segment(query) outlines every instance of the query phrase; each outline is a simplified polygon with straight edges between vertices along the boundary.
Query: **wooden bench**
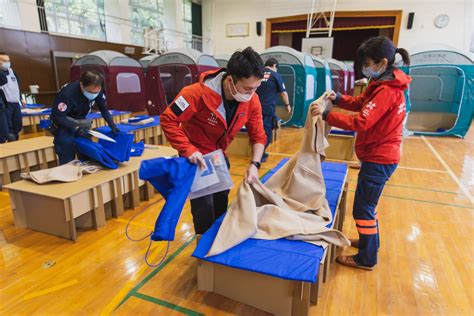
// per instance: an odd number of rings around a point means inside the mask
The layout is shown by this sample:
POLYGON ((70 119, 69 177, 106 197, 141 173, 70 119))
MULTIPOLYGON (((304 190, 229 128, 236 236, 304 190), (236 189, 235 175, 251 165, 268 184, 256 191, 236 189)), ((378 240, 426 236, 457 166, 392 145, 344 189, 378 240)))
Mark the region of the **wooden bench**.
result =
POLYGON ((45 136, 33 138, 8 143, 0 144, 0 177, 1 185, 5 185, 20 179, 19 172, 26 172, 53 167, 58 165, 57 157, 54 150, 53 137, 45 136))
POLYGON ((178 153, 170 147, 158 146, 152 149, 146 149, 141 157, 132 157, 129 162, 120 165, 118 169, 113 170, 105 169, 91 175, 85 175, 80 181, 69 183, 52 183, 40 185, 30 181, 22 180, 5 186, 9 193, 14 218, 14 222, 17 227, 23 227, 73 240, 77 240, 76 227, 93 227, 97 229, 105 225, 106 216, 105 203, 110 208, 111 216, 116 217, 121 216, 124 212, 124 199, 128 199, 131 208, 137 207, 141 196, 148 201, 154 194, 154 189, 149 183, 138 179, 138 171, 142 160, 150 159, 165 156, 174 156, 178 153), (140 193, 140 186, 144 192, 140 193))
MULTIPOLYGON (((121 131, 134 134, 134 142, 144 141, 145 144, 158 145, 163 144, 163 137, 161 128, 160 123, 159 116, 154 116, 155 122, 143 126, 137 125, 121 124, 117 124, 117 126, 121 131)), ((102 133, 106 133, 110 131, 110 128, 107 126, 103 126, 96 129, 98 131, 102 133)))

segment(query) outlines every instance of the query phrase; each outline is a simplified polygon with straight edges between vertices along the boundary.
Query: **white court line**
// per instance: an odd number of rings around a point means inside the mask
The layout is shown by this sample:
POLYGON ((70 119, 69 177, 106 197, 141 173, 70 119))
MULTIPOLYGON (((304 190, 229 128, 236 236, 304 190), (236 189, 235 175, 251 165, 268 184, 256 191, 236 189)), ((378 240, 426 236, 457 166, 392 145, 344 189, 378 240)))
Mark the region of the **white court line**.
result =
MULTIPOLYGON (((444 173, 448 173, 448 171, 442 170, 431 169, 423 168, 410 167, 402 166, 398 166, 397 169, 403 169, 419 171, 428 172, 444 173)), ((350 164, 354 164, 358 162, 354 161, 352 161, 333 159, 327 159, 324 161, 334 162, 338 162, 350 164)), ((273 155, 287 157, 291 157, 294 155, 281 153, 273 152, 266 152, 270 155, 273 155)))
POLYGON ((474 200, 472 196, 468 190, 462 184, 454 173, 449 166, 443 159, 436 150, 423 135, 421 137, 424 141, 426 145, 430 148, 432 152, 437 158, 447 171, 448 173, 451 177, 458 185, 461 190, 466 196, 469 200, 470 202, 474 204, 474 200))

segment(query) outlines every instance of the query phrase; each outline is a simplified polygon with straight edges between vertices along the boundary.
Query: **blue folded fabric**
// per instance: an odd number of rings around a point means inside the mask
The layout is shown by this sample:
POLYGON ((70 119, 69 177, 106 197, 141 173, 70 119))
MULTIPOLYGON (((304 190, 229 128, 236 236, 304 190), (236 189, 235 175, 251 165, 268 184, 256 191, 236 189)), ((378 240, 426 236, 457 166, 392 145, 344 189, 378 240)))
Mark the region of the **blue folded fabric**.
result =
POLYGON ((51 127, 52 123, 52 121, 48 119, 43 119, 41 120, 40 121, 39 126, 40 128, 47 129, 51 127))
POLYGON ((77 137, 74 141, 75 142, 76 150, 79 153, 93 160, 110 169, 117 169, 118 165, 114 162, 114 158, 112 158, 110 153, 100 144, 93 141, 89 139, 81 137, 77 137))
POLYGON ((133 144, 131 150, 130 156, 140 156, 142 155, 145 148, 145 145, 143 141, 139 141, 141 142, 135 143, 133 144))
POLYGON ((103 133, 106 135, 116 140, 116 143, 100 139, 99 140, 99 144, 103 146, 110 155, 112 159, 121 162, 129 161, 134 138, 133 134, 123 133, 125 132, 120 132, 115 135, 110 131, 103 133))
POLYGON ((196 171, 196 164, 192 164, 185 158, 158 158, 142 161, 139 172, 140 179, 149 181, 159 193, 163 196, 166 201, 156 221, 154 231, 150 238, 154 241, 161 241, 165 240, 170 241, 174 240, 176 226, 193 182, 196 171))

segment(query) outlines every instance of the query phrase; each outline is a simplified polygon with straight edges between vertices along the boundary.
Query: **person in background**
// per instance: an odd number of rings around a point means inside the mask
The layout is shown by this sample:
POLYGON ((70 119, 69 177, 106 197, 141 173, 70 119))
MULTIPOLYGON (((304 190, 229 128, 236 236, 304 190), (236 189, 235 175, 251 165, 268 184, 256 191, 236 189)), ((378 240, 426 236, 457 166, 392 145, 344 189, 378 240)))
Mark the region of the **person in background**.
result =
MULTIPOLYGON (((258 171, 266 140, 262 119, 262 110, 259 99, 255 93, 263 76, 263 62, 258 54, 250 46, 242 51, 235 52, 230 59, 226 68, 207 72, 202 74, 199 82, 183 88, 175 99, 160 116, 162 129, 171 145, 178 151, 180 156, 185 157, 192 163, 198 163, 201 168, 206 169, 206 164, 202 155, 220 149, 225 151, 241 128, 246 125, 253 150, 252 160, 248 167, 245 178, 248 183, 255 183, 258 179, 258 171)), ((229 190, 216 193, 191 200, 191 210, 193 218, 195 232, 199 237, 209 229, 216 219, 227 211, 229 190)))
POLYGON ((22 124, 21 107, 25 105, 25 101, 21 97, 19 85, 19 80, 17 74, 12 70, 10 58, 8 54, 4 52, 0 52, 0 92, 5 108, 4 113, 7 124, 8 132, 7 141, 15 141, 19 139, 19 134, 23 128, 22 124))
POLYGON ((59 159, 59 165, 65 164, 75 159, 76 153, 74 145, 74 141, 75 137, 89 137, 88 130, 92 126, 85 120, 94 105, 98 107, 103 117, 111 129, 113 134, 119 133, 119 129, 115 125, 106 105, 106 97, 103 91, 104 81, 102 74, 96 71, 86 71, 81 76, 79 81, 70 83, 63 87, 56 97, 53 104, 51 117, 52 125, 50 130, 54 137, 54 147, 59 159))
POLYGON ((400 159, 400 149, 402 138, 402 130, 406 107, 404 93, 411 81, 410 77, 394 66, 395 56, 400 53, 405 65, 409 65, 410 61, 408 52, 402 48, 396 48, 389 38, 381 36, 369 39, 358 48, 358 63, 362 68, 363 75, 371 80, 364 93, 356 97, 332 93, 329 97, 336 106, 356 113, 345 113, 334 111, 330 108, 324 110, 316 102, 311 105, 312 116, 320 115, 332 126, 357 132, 356 145, 356 152, 361 164, 353 206, 353 214, 360 239, 351 239, 351 246, 358 248, 358 254, 351 256, 340 256, 336 259, 340 264, 351 267, 372 270, 377 263, 377 253, 380 246, 378 218, 376 208, 384 187, 386 183, 396 169, 400 159))
MULTIPOLYGON (((265 62, 264 76, 260 86, 256 92, 259 97, 262 108, 263 122, 265 131, 267 138, 265 149, 271 144, 272 140, 273 130, 279 118, 276 115, 276 106, 278 95, 280 96, 289 114, 291 111, 291 107, 284 83, 282 77, 277 71, 279 66, 278 61, 274 58, 270 58, 265 62)), ((268 153, 264 152, 261 162, 265 162, 268 156, 268 153)))

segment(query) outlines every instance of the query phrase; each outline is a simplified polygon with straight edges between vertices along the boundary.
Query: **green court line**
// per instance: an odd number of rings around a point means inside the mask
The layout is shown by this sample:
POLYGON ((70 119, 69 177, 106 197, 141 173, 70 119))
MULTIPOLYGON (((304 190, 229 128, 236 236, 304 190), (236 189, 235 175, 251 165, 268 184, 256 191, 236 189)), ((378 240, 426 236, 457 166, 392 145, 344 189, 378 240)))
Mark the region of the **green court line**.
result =
POLYGON ((154 297, 141 293, 136 292, 133 296, 142 299, 168 308, 182 313, 186 315, 195 316, 204 316, 204 314, 185 308, 168 302, 163 300, 158 299, 154 297))
MULTIPOLYGON (((450 194, 458 195, 463 193, 461 192, 446 191, 442 190, 430 189, 418 187, 403 185, 391 184, 387 183, 386 186, 398 187, 412 189, 416 190, 420 190, 434 192, 450 194)), ((358 182, 357 181, 356 179, 348 179, 348 181, 354 182, 358 182)))
MULTIPOLYGON (((422 200, 410 198, 402 197, 398 196, 394 196, 382 194, 382 197, 394 198, 395 199, 405 200, 423 203, 434 204, 447 206, 461 208, 474 209, 474 207, 467 206, 463 205, 454 204, 438 202, 426 200, 422 200)), ((347 190, 350 192, 355 192, 355 190, 347 190)))
POLYGON ((116 309, 122 305, 124 303, 132 296, 136 294, 139 289, 143 287, 146 283, 158 273, 168 264, 184 250, 195 238, 195 236, 193 236, 190 240, 186 242, 178 249, 163 262, 163 264, 156 268, 150 273, 140 282, 131 290, 129 292, 121 302, 117 305, 116 309))

